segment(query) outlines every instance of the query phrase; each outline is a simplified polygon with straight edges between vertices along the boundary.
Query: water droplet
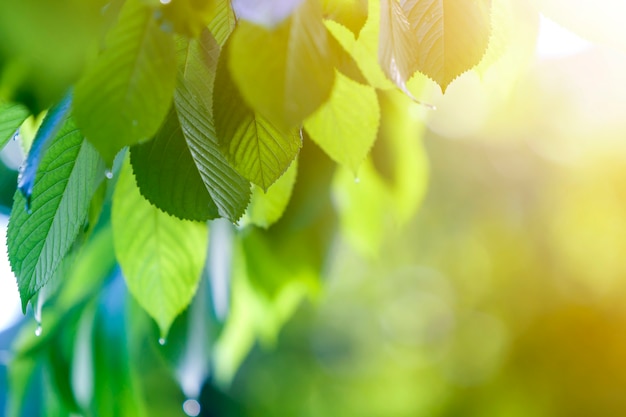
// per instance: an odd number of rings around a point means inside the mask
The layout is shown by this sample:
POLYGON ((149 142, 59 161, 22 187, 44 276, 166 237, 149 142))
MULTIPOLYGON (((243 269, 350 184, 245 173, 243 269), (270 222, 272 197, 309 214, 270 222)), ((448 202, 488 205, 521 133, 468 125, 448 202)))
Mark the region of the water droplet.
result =
POLYGON ((36 329, 35 331, 35 335, 38 337, 42 335, 42 328, 41 324, 39 324, 36 329))
POLYGON ((112 170, 108 169, 106 170, 105 171, 105 176, 107 179, 111 179, 113 178, 113 174, 112 170))
POLYGON ((359 184, 361 180, 360 179, 359 177, 355 177, 354 182, 357 184, 359 184))
POLYGON ((17 129, 13 135, 12 138, 13 141, 17 141, 20 135, 20 129, 17 129))
POLYGON ((183 410, 187 415, 191 417, 195 417, 199 415, 201 410, 201 407, 198 401, 194 399, 187 399, 183 404, 183 410))
POLYGON ((159 338, 159 341, 158 341, 161 346, 165 345, 167 341, 166 340, 165 338, 159 338))

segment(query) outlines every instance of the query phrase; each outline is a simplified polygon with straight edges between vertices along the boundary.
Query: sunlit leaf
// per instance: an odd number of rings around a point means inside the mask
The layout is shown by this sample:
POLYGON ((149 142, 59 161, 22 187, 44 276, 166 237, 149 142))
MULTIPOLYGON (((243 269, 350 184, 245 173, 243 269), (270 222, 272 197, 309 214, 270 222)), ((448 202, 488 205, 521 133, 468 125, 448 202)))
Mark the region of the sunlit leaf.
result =
POLYGON ((290 200, 294 185, 296 180, 298 168, 297 158, 282 176, 265 192, 260 187, 253 186, 251 200, 243 220, 260 227, 267 228, 280 219, 286 208, 290 200))
POLYGON ((97 151, 86 141, 70 119, 65 124, 51 144, 39 164, 31 199, 30 214, 26 209, 26 199, 19 190, 16 194, 8 231, 9 258, 17 279, 24 309, 30 299, 52 276, 69 250, 82 227, 87 215, 90 201, 99 181, 104 178, 104 171, 97 151))
POLYGON ((267 1, 247 0, 232 0, 232 6, 236 15, 240 19, 245 20, 269 28, 273 28, 284 20, 301 4, 307 0, 271 0, 267 1))
POLYGON ((196 53, 201 49, 190 48, 182 61, 186 63, 179 72, 179 81, 174 100, 181 127, 195 164, 205 185, 217 207, 220 215, 236 222, 243 214, 250 198, 250 183, 232 168, 219 149, 213 118, 210 110, 213 87, 212 81, 215 76, 212 72, 211 68, 203 63, 203 54, 196 53))
POLYGON ((335 21, 350 29, 357 38, 366 21, 368 16, 368 0, 322 0, 323 5, 324 17, 335 21))
POLYGON ((418 44, 411 31, 411 24, 400 3, 396 0, 381 0, 380 19, 379 60, 381 67, 390 80, 403 89, 406 83, 415 71, 415 64, 418 44))
POLYGON ((175 31, 191 38, 197 37, 207 25, 212 18, 215 0, 177 0, 175 1, 161 1, 162 6, 163 20, 163 24, 172 24, 175 31))
POLYGON ((165 337, 174 318, 184 310, 190 302, 195 292, 203 269, 208 239, 206 224, 177 219, 159 210, 142 197, 133 177, 130 164, 126 163, 119 178, 113 199, 112 218, 115 252, 122 269, 129 291, 146 311, 155 319, 161 331, 161 335, 165 337))
POLYGON ((311 138, 335 161, 346 166, 356 174, 359 166, 368 153, 376 138, 380 117, 380 112, 377 95, 373 87, 362 85, 338 73, 330 99, 311 116, 305 122, 305 127, 311 138))
POLYGON ((218 211, 207 190, 195 164, 181 128, 176 112, 172 110, 159 131, 153 140, 133 146, 130 151, 134 175, 142 195, 156 206, 171 215, 184 219, 202 221, 218 217, 218 211))
POLYGON ((302 143, 299 131, 294 128, 287 132, 277 129, 271 122, 248 107, 231 79, 224 53, 217 70, 214 95, 215 109, 214 113, 216 129, 219 143, 229 161, 238 172, 250 181, 266 190, 285 172, 298 153, 302 143))
POLYGON ((210 12, 208 28, 220 45, 223 45, 234 29, 236 25, 236 20, 234 12, 231 6, 231 0, 215 0, 211 2, 212 6, 210 12))
POLYGON ((0 150, 5 146, 8 141, 12 138, 20 126, 29 115, 29 111, 22 105, 15 103, 0 103, 0 150))
POLYGON ((171 34, 165 33, 159 26, 154 16, 154 11, 137 0, 130 0, 124 5, 119 22, 110 32, 106 42, 106 47, 93 66, 76 86, 74 109, 78 125, 88 138, 100 152, 107 162, 111 162, 118 151, 123 147, 149 139, 155 134, 165 117, 170 106, 175 85, 176 62, 174 42, 171 34))
POLYGON ((333 62, 328 46, 327 34, 323 22, 320 4, 314 0, 307 0, 294 11, 289 18, 272 30, 267 29, 242 20, 232 35, 230 51, 230 67, 233 78, 243 97, 254 110, 264 116, 282 130, 299 127, 303 120, 320 106, 329 96, 334 80, 333 62))

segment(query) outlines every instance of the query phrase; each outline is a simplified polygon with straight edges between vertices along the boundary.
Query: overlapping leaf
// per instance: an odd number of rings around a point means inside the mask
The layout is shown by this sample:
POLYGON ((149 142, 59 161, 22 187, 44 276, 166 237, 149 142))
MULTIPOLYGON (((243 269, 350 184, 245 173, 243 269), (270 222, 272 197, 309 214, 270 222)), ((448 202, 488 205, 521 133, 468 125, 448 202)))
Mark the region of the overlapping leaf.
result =
POLYGON ((305 127, 309 135, 331 158, 347 167, 356 174, 359 166, 368 153, 376 138, 380 119, 380 110, 376 93, 373 87, 362 85, 338 73, 330 99, 311 116, 305 122, 305 127))
POLYGON ((245 221, 263 228, 267 228, 279 220, 283 214, 290 200, 297 175, 298 167, 297 158, 282 176, 266 191, 254 186, 252 190, 251 200, 246 212, 245 221))
POLYGON ((115 252, 122 269, 129 290, 141 305, 157 322, 164 338, 175 317, 185 309, 194 295, 203 269, 208 241, 208 233, 206 224, 177 219, 159 210, 142 197, 133 177, 130 164, 126 162, 119 178, 113 199, 112 220, 115 252))
POLYGON ((298 8, 293 11, 289 18, 272 30, 270 30, 242 20, 231 36, 230 55, 230 67, 233 78, 246 102, 257 112, 265 117, 282 130, 299 127, 304 119, 318 108, 329 96, 334 80, 333 62, 328 45, 327 33, 323 23, 321 5, 315 0, 306 0, 298 8))
POLYGON ((438 83, 444 92, 449 84, 458 76, 478 64, 482 58, 488 46, 491 30, 491 0, 462 1, 448 0, 382 0, 381 5, 381 19, 379 57, 382 68, 392 81, 404 88, 405 84, 415 71, 420 71, 438 83))
POLYGON ((335 21, 350 29, 357 38, 366 21, 368 16, 368 0, 323 0, 324 17, 335 21))
POLYGON ((216 129, 219 143, 229 161, 238 172, 250 181, 266 190, 285 172, 298 153, 302 144, 302 140, 298 130, 292 127, 287 133, 276 128, 271 122, 248 107, 238 91, 231 78, 227 65, 225 52, 218 66, 214 94, 215 109, 214 113, 216 129))
POLYGON ((72 245, 83 225, 87 215, 91 198, 96 188, 98 181, 102 179, 104 170, 96 150, 85 140, 74 124, 70 119, 61 129, 39 164, 31 200, 30 213, 26 209, 26 199, 19 190, 15 195, 15 199, 8 230, 9 258, 17 280, 24 309, 30 299, 53 275, 72 245))
POLYGON ((153 140, 131 147, 131 160, 136 180, 143 196, 156 206, 171 215, 184 219, 202 221, 218 217, 218 210, 210 196, 198 171, 184 137, 176 112, 172 110, 161 128, 153 140))
POLYGON ((228 218, 233 221, 238 220, 244 212, 249 200, 250 190, 250 184, 238 173, 231 167, 219 149, 213 118, 205 103, 211 101, 212 85, 208 85, 206 79, 202 74, 210 73, 211 69, 201 62, 202 54, 193 53, 193 49, 188 49, 181 61, 186 63, 181 70, 175 96, 175 106, 183 132, 194 162, 209 193, 216 205, 220 216, 228 218))
POLYGON ((15 103, 0 103, 0 148, 1 150, 13 136, 24 121, 29 115, 29 111, 22 105, 15 103))
POLYGON ((236 26, 236 20, 234 12, 231 6, 231 0, 213 0, 212 3, 211 15, 210 13, 208 28, 220 45, 223 45, 236 26))
POLYGON ((74 106, 77 122, 89 140, 95 145, 107 162, 111 162, 116 154, 122 147, 150 139, 157 131, 169 109, 175 85, 176 64, 174 43, 171 35, 163 31, 155 19, 153 10, 137 0, 129 0, 124 6, 119 22, 110 32, 106 44, 106 48, 94 65, 77 85, 74 106))

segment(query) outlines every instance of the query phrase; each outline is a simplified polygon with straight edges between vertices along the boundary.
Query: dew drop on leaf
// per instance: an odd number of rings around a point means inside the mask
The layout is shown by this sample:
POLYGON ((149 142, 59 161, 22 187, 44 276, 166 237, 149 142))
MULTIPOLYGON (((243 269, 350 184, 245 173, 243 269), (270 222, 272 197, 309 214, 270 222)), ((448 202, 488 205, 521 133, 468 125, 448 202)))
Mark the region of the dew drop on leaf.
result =
POLYGON ((39 324, 36 329, 35 331, 35 335, 38 337, 42 335, 42 326, 39 324))
POLYGON ((166 339, 164 338, 159 338, 159 341, 158 341, 161 346, 162 346, 166 344, 166 339))
POLYGON ((357 184, 359 184, 361 180, 360 179, 359 177, 355 177, 354 182, 357 184))
POLYGON ((111 179, 113 178, 113 174, 112 170, 108 169, 105 172, 105 176, 107 179, 111 179))

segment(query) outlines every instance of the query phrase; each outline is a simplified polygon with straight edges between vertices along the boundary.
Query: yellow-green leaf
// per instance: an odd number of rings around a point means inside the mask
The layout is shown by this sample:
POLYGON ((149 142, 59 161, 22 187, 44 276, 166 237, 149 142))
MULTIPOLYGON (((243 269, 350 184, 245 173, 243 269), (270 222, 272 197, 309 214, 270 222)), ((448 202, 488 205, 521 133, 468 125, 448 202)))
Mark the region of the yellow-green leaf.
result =
POLYGON ((268 228, 281 218, 290 200, 296 180, 298 168, 297 158, 282 176, 265 192, 260 188, 253 185, 250 204, 247 209, 244 219, 244 223, 249 223, 264 228, 268 228))
POLYGON ((482 58, 487 48, 491 32, 491 0, 458 1, 454 0, 408 0, 400 2, 396 0, 382 0, 381 5, 381 21, 379 55, 381 65, 389 78, 402 88, 415 71, 420 71, 438 83, 444 92, 449 84, 461 74, 477 65, 482 58))
POLYGON ((161 335, 165 337, 173 320, 187 307, 194 295, 204 266, 208 241, 207 224, 177 219, 159 210, 142 197, 135 182, 130 164, 127 159, 120 175, 113 198, 112 219, 115 252, 130 292, 140 304, 157 323, 161 331, 161 335))
POLYGON ((373 87, 362 85, 346 77, 340 73, 336 73, 336 81, 330 99, 311 116, 305 122, 305 128, 310 137, 335 161, 347 167, 356 174, 361 163, 368 153, 376 138, 380 119, 380 110, 376 93, 373 87))
POLYGON ((277 180, 287 169, 298 153, 302 144, 302 140, 299 131, 293 128, 286 132, 276 128, 271 121, 256 113, 248 107, 240 95, 230 76, 225 58, 220 60, 217 71, 214 93, 215 108, 214 113, 216 132, 220 146, 232 166, 244 177, 265 190, 277 180))
POLYGON ((329 96, 334 80, 333 62, 328 45, 327 32, 323 24, 321 6, 317 0, 307 0, 294 11, 289 18, 272 30, 242 20, 231 36, 231 43, 229 60, 232 76, 246 102, 256 111, 268 119, 283 131, 299 126, 305 118, 314 112, 329 96))

